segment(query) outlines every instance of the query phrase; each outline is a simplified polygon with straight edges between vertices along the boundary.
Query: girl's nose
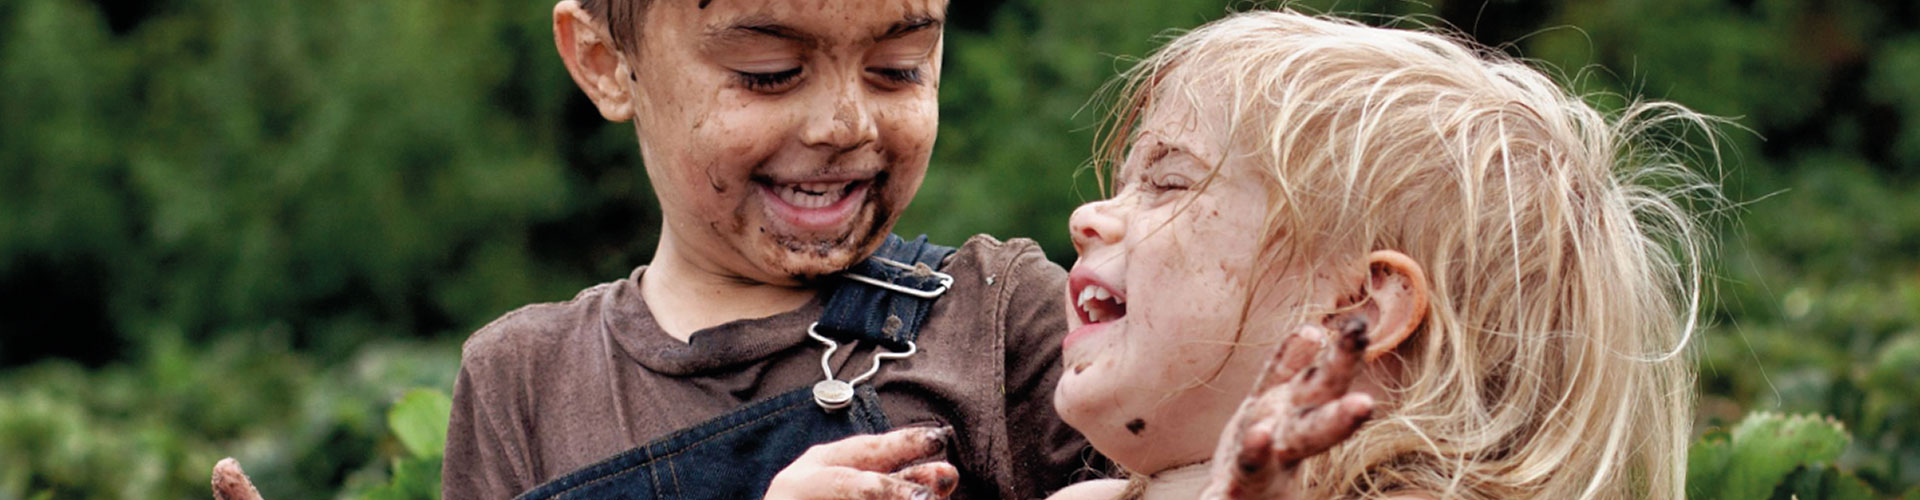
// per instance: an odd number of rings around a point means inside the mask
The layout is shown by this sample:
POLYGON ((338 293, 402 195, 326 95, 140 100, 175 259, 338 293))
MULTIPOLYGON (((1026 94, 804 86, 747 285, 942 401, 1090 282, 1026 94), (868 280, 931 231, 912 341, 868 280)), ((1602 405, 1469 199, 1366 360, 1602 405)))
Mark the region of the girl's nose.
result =
POLYGON ((1120 241, 1125 235, 1125 222, 1112 211, 1118 206, 1115 200, 1110 199, 1085 204, 1075 210, 1070 217, 1069 226, 1074 246, 1079 253, 1084 254, 1096 246, 1111 245, 1120 241))

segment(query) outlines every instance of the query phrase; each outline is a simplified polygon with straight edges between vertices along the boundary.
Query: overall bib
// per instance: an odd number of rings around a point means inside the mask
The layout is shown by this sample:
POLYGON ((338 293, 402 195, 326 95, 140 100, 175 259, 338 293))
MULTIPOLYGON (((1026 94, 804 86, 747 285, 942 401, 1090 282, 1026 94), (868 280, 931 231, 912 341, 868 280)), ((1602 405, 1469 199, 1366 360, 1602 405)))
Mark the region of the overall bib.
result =
POLYGON ((918 351, 914 342, 933 301, 951 285, 952 277, 936 271, 954 248, 929 244, 924 235, 911 242, 891 234, 873 256, 842 273, 840 284, 832 291, 822 318, 805 332, 830 347, 822 359, 822 382, 762 400, 563 475, 518 496, 522 500, 618 498, 652 500, 758 499, 763 496, 773 476, 814 445, 860 434, 880 433, 892 429, 871 386, 859 384, 877 372, 883 359, 900 359, 918 351), (841 345, 860 341, 877 346, 871 370, 850 379, 837 378, 825 362, 841 345))

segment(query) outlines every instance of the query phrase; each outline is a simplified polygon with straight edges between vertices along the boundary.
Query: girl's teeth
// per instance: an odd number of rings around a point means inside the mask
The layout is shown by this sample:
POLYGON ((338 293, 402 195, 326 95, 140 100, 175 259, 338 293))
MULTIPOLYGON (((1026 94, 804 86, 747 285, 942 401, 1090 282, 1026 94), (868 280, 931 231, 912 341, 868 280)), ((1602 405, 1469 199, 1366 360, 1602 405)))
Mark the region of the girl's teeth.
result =
POLYGON ((1115 306, 1124 304, 1124 301, 1105 288, 1093 286, 1083 288, 1076 301, 1080 309, 1085 312, 1090 323, 1098 323, 1118 316, 1108 314, 1105 307, 1090 307, 1097 301, 1111 301, 1115 306))

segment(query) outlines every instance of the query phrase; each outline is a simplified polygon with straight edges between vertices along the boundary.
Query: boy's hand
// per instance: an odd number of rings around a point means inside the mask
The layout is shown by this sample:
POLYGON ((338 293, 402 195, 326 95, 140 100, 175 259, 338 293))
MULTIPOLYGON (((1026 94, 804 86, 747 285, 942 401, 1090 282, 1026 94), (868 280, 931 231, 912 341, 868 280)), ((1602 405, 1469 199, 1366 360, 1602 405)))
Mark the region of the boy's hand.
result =
POLYGON ((212 485, 213 495, 216 500, 262 500, 262 498, 240 467, 236 460, 229 457, 220 461, 214 466, 212 476, 212 485))
POLYGON ((1329 339, 1325 328, 1309 324, 1285 340, 1226 429, 1214 455, 1210 481, 1205 499, 1262 499, 1291 497, 1297 465, 1301 460, 1323 452, 1348 437, 1371 415, 1374 403, 1368 395, 1348 389, 1361 362, 1367 341, 1365 321, 1357 318, 1346 318, 1337 339, 1329 339))
POLYGON ((936 455, 945 449, 952 428, 917 427, 897 430, 885 434, 857 436, 813 447, 774 477, 765 498, 769 500, 821 500, 836 499, 859 500, 915 500, 944 499, 953 492, 958 482, 958 470, 947 462, 931 462, 910 466, 906 465, 936 455))

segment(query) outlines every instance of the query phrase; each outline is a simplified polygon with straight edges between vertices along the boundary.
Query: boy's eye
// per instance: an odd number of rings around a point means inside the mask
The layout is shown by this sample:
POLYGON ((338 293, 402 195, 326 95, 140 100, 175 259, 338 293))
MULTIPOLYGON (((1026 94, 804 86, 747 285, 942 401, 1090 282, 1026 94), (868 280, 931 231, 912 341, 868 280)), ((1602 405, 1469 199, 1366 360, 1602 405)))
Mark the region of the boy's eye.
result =
POLYGON ((878 67, 870 67, 866 70, 872 74, 891 84, 902 85, 916 85, 922 83, 922 73, 918 67, 904 68, 878 67))
POLYGON ((774 72, 759 72, 735 71, 742 86, 754 91, 770 93, 777 93, 785 90, 795 82, 802 72, 803 68, 795 67, 787 70, 774 72))

